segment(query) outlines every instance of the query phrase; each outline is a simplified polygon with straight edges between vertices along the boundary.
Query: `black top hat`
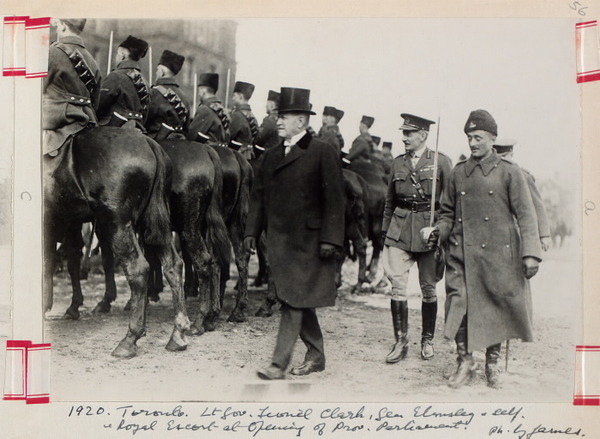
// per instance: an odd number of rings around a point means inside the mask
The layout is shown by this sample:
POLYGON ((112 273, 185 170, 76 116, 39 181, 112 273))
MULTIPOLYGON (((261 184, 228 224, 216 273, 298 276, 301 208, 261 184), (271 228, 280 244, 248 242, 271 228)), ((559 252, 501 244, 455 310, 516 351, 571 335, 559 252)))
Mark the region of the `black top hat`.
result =
POLYGON ((118 46, 125 48, 129 50, 131 59, 137 61, 145 56, 147 52, 148 48, 148 43, 143 40, 130 35, 118 46))
POLYGON ((464 132, 468 133, 472 131, 481 130, 497 135, 497 124, 491 114, 485 110, 478 109, 471 112, 467 121, 464 128, 464 132))
POLYGON ((254 91, 255 87, 253 84, 245 82, 239 81, 237 81, 234 86, 234 88, 233 92, 236 93, 241 93, 247 101, 251 98, 254 91))
POLYGON ((67 19, 61 19, 61 20, 80 32, 84 29, 87 19, 83 18, 84 19, 69 18, 67 19))
POLYGON ((158 64, 163 65, 168 68, 176 75, 180 71, 184 61, 185 57, 169 50, 164 50, 161 56, 158 64))
POLYGON ((267 101, 272 101, 279 105, 280 99, 280 93, 277 92, 269 89, 267 101))
POLYGON ((421 117, 406 113, 402 113, 401 116, 404 120, 403 125, 398 129, 406 131, 417 131, 422 130, 429 131, 430 125, 436 122, 421 117))
POLYGON ((371 136, 372 140, 375 144, 377 147, 380 144, 381 140, 381 138, 377 136, 371 136))
POLYGON ((331 106, 325 106, 323 111, 323 115, 329 116, 333 116, 335 117, 337 113, 336 110, 336 108, 331 106))
POLYGON ((198 82, 198 86, 203 86, 210 87, 215 93, 218 89, 219 83, 219 75, 216 73, 203 73, 199 75, 198 82))
POLYGON ((382 145, 382 148, 390 148, 391 150, 392 146, 392 142, 386 141, 384 141, 382 145))
POLYGON ((336 108, 336 112, 335 116, 338 122, 342 119, 345 113, 344 111, 336 108))
POLYGON ((280 103, 279 112, 280 114, 287 113, 302 113, 314 115, 316 114, 311 110, 312 106, 309 102, 310 90, 298 88, 282 87, 280 94, 280 103))
POLYGON ((501 154, 507 152, 512 151, 514 146, 517 144, 517 141, 513 139, 503 138, 498 138, 495 142, 493 146, 493 147, 497 152, 501 154))
POLYGON ((367 116, 363 115, 361 121, 361 123, 365 124, 368 128, 371 128, 375 120, 375 118, 370 116, 367 116))

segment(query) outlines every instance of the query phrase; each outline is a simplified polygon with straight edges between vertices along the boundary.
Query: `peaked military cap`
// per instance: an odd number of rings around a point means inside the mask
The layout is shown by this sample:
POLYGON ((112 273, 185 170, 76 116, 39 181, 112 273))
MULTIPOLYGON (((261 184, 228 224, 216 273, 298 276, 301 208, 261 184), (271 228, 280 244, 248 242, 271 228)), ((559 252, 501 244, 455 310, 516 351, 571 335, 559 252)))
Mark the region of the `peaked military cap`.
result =
POLYGON ((218 89, 219 85, 219 75, 216 73, 203 73, 199 75, 198 82, 198 86, 206 86, 212 88, 215 93, 218 89))
POLYGON ((144 40, 130 35, 118 46, 128 49, 130 53, 132 59, 136 61, 142 58, 146 55, 148 48, 148 43, 144 40))
POLYGON ((298 88, 282 87, 280 94, 280 103, 279 112, 280 114, 289 113, 302 113, 314 115, 317 114, 312 111, 312 106, 309 101, 310 95, 310 90, 306 89, 298 88))
POLYGON ((233 92, 236 93, 241 93, 247 101, 251 98, 254 91, 255 87, 253 84, 241 81, 237 81, 234 86, 234 88, 233 92))
POLYGON ((338 122, 342 119, 345 113, 344 111, 336 108, 336 112, 335 117, 336 118, 338 122))
POLYGON ((169 50, 164 50, 161 56, 158 64, 163 65, 171 70, 175 74, 179 73, 183 64, 185 57, 169 50))
POLYGON ((267 101, 272 101, 278 104, 279 104, 280 100, 280 93, 277 92, 269 89, 267 101))
POLYGON ((497 124, 491 114, 485 110, 479 109, 471 112, 467 121, 464 128, 464 132, 468 133, 472 131, 481 130, 497 135, 497 124))
POLYGON ((335 107, 331 106, 325 106, 323 111, 323 115, 336 117, 337 111, 335 107))
POLYGON ((405 131, 418 131, 422 130, 429 131, 430 125, 435 124, 435 122, 422 117, 406 113, 402 113, 401 116, 404 120, 403 125, 398 129, 405 131))
POLYGON ((517 144, 517 141, 513 139, 505 138, 498 138, 495 142, 493 146, 497 153, 504 153, 510 151, 512 151, 514 146, 517 144))
POLYGON ((84 19, 71 18, 67 18, 69 19, 59 19, 62 21, 66 23, 75 29, 76 29, 81 32, 84 28, 86 24, 87 20, 88 19, 82 18, 84 19))
POLYGON ((382 145, 382 148, 390 148, 391 150, 392 146, 392 142, 386 141, 384 141, 382 145))
POLYGON ((371 128, 375 120, 374 117, 363 115, 361 121, 361 123, 363 123, 369 128, 371 128))
POLYGON ((378 145, 379 147, 380 141, 381 143, 381 138, 377 136, 371 136, 373 141, 377 147, 378 145))

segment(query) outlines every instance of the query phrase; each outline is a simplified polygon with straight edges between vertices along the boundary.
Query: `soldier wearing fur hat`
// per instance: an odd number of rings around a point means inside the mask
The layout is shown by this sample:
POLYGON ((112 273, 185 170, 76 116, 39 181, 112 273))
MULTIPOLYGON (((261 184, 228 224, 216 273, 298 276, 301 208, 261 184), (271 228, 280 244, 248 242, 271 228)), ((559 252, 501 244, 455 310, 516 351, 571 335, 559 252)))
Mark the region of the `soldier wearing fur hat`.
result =
POLYGON ((229 143, 229 129, 231 121, 220 100, 216 97, 216 93, 219 87, 219 75, 216 73, 203 73, 199 75, 198 88, 197 92, 200 103, 198 107, 194 118, 191 122, 188 131, 188 139, 196 141, 196 140, 203 141, 210 140, 223 143, 229 143))
POLYGON ((165 137, 172 131, 179 133, 187 132, 190 120, 190 106, 189 101, 181 89, 175 77, 181 69, 185 59, 185 57, 169 50, 164 50, 159 61, 156 71, 156 83, 151 90, 147 124, 148 135, 154 138, 165 137), (164 123, 168 131, 164 134, 158 134, 165 131, 164 123))
POLYGON ((249 101, 254 91, 255 85, 245 82, 237 81, 234 86, 232 101, 234 105, 231 113, 230 140, 237 142, 242 144, 239 150, 246 159, 250 160, 254 158, 253 153, 253 147, 255 139, 259 132, 258 122, 252 112, 249 101))
POLYGON ((401 127, 406 153, 399 156, 393 161, 386 199, 382 229, 385 237, 384 256, 384 271, 392 286, 391 310, 395 339, 396 341, 386 359, 386 363, 395 363, 405 358, 408 350, 408 321, 407 286, 410 268, 416 263, 418 267, 419 281, 422 296, 421 313, 422 317, 421 358, 427 360, 434 356, 434 348, 433 341, 436 327, 437 307, 436 285, 443 276, 444 261, 441 254, 421 241, 419 231, 430 224, 432 201, 437 213, 441 196, 446 187, 452 166, 450 159, 442 153, 438 153, 437 170, 434 166, 436 153, 426 146, 430 126, 436 122, 414 115, 403 113, 404 122, 401 127), (436 181, 435 195, 433 192, 433 181, 434 177, 436 181))
POLYGON ((279 144, 280 140, 277 127, 278 112, 280 97, 280 93, 269 89, 266 106, 266 115, 259 129, 259 133, 255 140, 256 144, 266 149, 269 149, 279 144))
POLYGON ((98 106, 101 80, 101 75, 95 60, 85 47, 84 43, 80 35, 86 24, 86 19, 57 19, 52 22, 57 28, 58 41, 49 46, 48 74, 43 83, 43 98, 42 125, 44 138, 43 147, 43 153, 55 157, 66 140, 85 128, 97 123, 96 110, 98 106))
POLYGON ((112 125, 121 126, 127 121, 131 120, 135 121, 135 127, 145 131, 145 125, 150 99, 149 87, 147 81, 142 75, 138 61, 146 55, 148 48, 148 42, 130 35, 118 47, 116 57, 117 67, 107 77, 102 86, 98 111, 98 116, 102 125, 112 125))
POLYGON ((340 154, 344 145, 344 141, 339 129, 338 124, 345 112, 343 111, 331 106, 325 106, 322 119, 323 123, 318 133, 318 137, 322 140, 332 145, 340 154))
POLYGON ((359 125, 359 130, 360 134, 353 142, 350 150, 348 154, 345 158, 350 161, 359 160, 366 161, 370 161, 373 148, 371 135, 369 134, 369 130, 372 126, 375 120, 372 116, 363 116, 359 125))
POLYGON ((490 387, 499 387, 499 361, 501 342, 514 338, 533 342, 531 315, 531 299, 528 280, 536 274, 542 257, 535 208, 527 182, 519 166, 507 159, 499 156, 493 149, 497 134, 497 125, 493 117, 485 110, 475 110, 470 114, 464 129, 471 151, 471 157, 458 163, 451 173, 442 201, 440 217, 435 227, 423 230, 422 237, 429 242, 448 243, 446 273, 446 337, 456 341, 458 368, 448 381, 454 389, 467 383, 476 367, 472 354, 475 350, 486 349, 485 373, 490 387))

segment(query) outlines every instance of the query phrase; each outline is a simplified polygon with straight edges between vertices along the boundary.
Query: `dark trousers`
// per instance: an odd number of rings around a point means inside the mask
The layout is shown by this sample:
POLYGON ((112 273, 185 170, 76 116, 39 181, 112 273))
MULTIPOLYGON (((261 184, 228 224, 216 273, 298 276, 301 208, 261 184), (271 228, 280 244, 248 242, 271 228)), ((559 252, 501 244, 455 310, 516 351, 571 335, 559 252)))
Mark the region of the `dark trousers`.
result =
POLYGON ((317 317, 316 312, 314 308, 294 308, 284 303, 281 310, 281 319, 275 347, 271 363, 284 370, 289 366, 296 341, 299 335, 307 348, 307 352, 305 356, 305 361, 311 361, 325 364, 323 337, 317 317))

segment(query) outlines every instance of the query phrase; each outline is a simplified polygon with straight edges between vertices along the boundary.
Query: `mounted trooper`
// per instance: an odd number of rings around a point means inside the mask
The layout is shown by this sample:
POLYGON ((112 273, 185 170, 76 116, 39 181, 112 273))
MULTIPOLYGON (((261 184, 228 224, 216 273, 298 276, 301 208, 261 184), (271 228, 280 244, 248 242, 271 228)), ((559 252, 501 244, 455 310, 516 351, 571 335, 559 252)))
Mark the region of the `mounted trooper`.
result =
POLYGON ((280 140, 277 127, 278 111, 280 99, 280 94, 274 90, 269 90, 267 99, 266 108, 267 115, 265 117, 259 129, 259 133, 255 140, 256 144, 266 149, 269 149, 279 144, 280 140))
POLYGON ((219 75, 216 73, 202 73, 199 77, 198 87, 197 91, 200 102, 194 118, 191 122, 188 131, 188 139, 192 140, 205 142, 210 140, 222 143, 229 143, 229 129, 231 121, 220 100, 216 95, 219 85, 219 75))
POLYGON ((237 81, 234 86, 232 99, 234 106, 231 112, 230 139, 234 146, 246 159, 250 160, 254 158, 253 149, 254 142, 259 132, 258 122, 252 112, 249 102, 255 88, 253 84, 241 81, 237 81))
POLYGON ((359 125, 359 130, 360 134, 353 142, 350 151, 345 157, 345 159, 352 162, 356 160, 369 161, 371 160, 371 154, 373 150, 371 134, 370 136, 369 131, 375 120, 373 117, 363 115, 363 116, 359 125))

